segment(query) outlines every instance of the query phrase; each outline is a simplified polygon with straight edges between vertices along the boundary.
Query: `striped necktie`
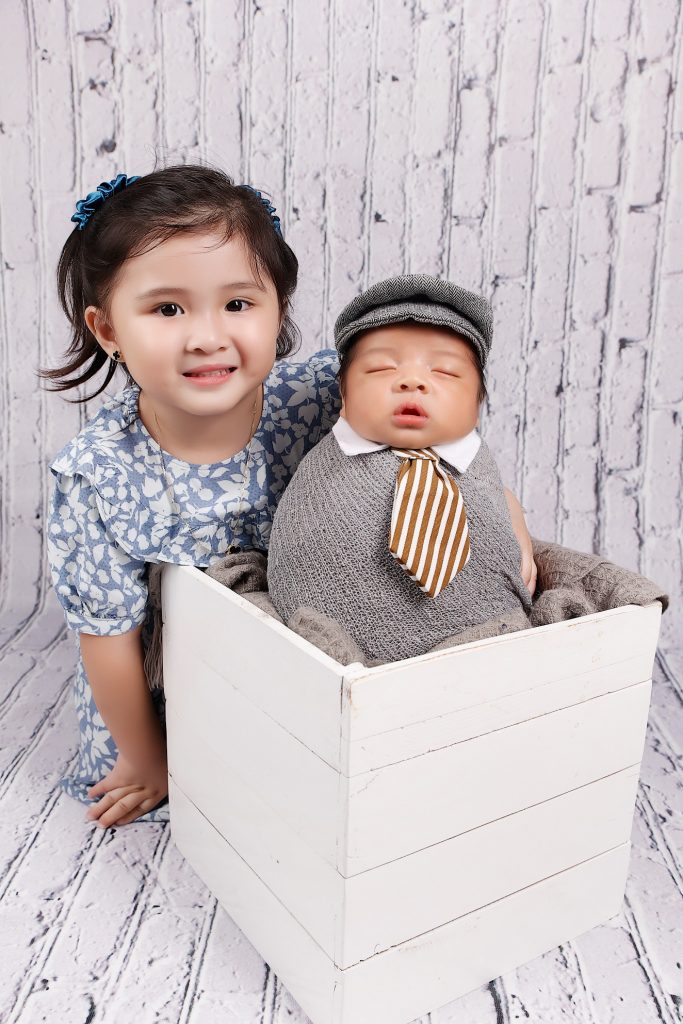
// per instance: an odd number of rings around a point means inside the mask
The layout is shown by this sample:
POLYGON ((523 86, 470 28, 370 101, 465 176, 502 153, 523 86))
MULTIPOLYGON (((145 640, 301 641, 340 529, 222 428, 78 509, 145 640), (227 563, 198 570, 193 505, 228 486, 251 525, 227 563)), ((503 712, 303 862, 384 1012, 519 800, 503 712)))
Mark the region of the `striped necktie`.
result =
POLYGON ((441 466, 437 455, 430 449, 393 449, 391 450, 402 459, 397 475, 392 514, 389 545, 391 553, 428 596, 436 597, 469 561, 470 549, 467 520, 460 490, 452 479, 441 466))

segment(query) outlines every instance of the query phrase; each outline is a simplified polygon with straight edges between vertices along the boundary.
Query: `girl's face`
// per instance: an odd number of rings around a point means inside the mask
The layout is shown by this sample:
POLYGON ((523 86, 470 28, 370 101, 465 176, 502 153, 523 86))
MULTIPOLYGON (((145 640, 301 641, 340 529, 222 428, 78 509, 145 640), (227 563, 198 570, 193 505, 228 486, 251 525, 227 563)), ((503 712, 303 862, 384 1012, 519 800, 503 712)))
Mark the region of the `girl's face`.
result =
POLYGON ((277 294, 271 279, 263 274, 260 284, 254 273, 245 244, 239 236, 224 241, 219 231, 176 235, 145 253, 125 261, 112 290, 108 318, 93 306, 86 309, 86 321, 109 356, 116 350, 151 407, 167 414, 176 410, 192 416, 221 416, 252 401, 257 389, 273 368, 281 319, 277 294))

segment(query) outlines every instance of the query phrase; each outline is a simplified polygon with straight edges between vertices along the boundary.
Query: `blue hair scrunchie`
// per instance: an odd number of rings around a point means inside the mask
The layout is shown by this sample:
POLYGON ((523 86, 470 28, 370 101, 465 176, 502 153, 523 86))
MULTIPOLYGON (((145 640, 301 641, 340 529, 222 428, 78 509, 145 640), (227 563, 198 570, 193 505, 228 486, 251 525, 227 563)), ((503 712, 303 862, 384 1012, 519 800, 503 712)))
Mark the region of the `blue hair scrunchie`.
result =
POLYGON ((283 237, 280 218, 276 214, 276 209, 267 198, 263 196, 261 192, 249 185, 244 184, 239 187, 241 187, 248 190, 257 196, 266 209, 270 216, 276 233, 282 238, 283 237))
POLYGON ((137 175, 129 176, 119 173, 116 178, 108 182, 103 182, 92 192, 87 195, 85 199, 76 202, 76 212, 71 216, 71 221, 77 223, 79 230, 83 230, 98 207, 113 194, 124 189, 141 177, 137 175))

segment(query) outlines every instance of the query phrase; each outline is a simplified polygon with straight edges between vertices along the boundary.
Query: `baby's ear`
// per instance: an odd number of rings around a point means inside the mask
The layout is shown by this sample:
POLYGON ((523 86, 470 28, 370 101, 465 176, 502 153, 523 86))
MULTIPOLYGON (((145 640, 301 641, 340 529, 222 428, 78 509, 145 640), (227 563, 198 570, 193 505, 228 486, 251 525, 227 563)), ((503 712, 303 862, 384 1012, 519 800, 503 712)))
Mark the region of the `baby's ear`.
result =
POLYGON ((117 347, 117 344, 113 328, 107 319, 103 311, 96 307, 90 306, 85 309, 84 317, 87 327, 94 336, 99 344, 110 357, 113 353, 117 347))

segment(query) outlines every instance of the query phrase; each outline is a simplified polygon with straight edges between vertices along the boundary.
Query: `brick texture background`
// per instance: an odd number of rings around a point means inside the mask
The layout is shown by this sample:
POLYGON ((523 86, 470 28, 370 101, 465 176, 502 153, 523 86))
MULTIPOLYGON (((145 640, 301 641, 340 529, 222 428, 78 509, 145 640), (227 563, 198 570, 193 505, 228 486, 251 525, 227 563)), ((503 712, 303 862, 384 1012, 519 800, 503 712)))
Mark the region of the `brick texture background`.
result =
POLYGON ((674 608, 662 620, 665 639, 680 636, 683 367, 683 105, 681 91, 681 3, 677 0, 470 0, 459 3, 340 0, 204 0, 16 0, 0 10, 0 236, 1 540, 0 624, 5 638, 40 624, 57 630, 62 621, 47 580, 42 537, 49 495, 48 460, 94 409, 76 407, 40 390, 33 371, 58 359, 67 341, 66 325, 55 300, 54 269, 76 199, 119 171, 144 174, 156 161, 209 160, 273 195, 288 239, 302 263, 295 309, 306 353, 327 345, 338 309, 367 283, 395 273, 424 271, 449 276, 488 295, 496 310, 496 327, 483 429, 510 486, 521 496, 533 534, 586 550, 597 550, 660 581, 671 593, 674 608))

